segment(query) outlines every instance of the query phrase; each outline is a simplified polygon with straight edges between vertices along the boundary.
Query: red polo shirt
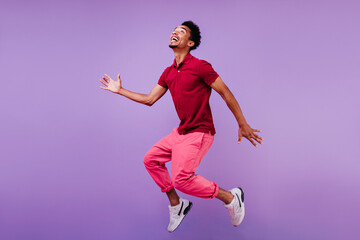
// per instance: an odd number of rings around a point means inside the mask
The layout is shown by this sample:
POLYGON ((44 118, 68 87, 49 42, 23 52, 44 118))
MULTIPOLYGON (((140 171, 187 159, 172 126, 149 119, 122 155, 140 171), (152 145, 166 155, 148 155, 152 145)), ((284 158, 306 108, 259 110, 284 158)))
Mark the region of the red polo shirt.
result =
POLYGON ((177 113, 180 119, 180 124, 178 130, 179 134, 186 134, 192 132, 211 132, 214 136, 215 130, 213 120, 209 103, 209 99, 212 89, 209 85, 216 80, 219 75, 215 72, 210 63, 204 60, 201 60, 188 53, 182 62, 177 67, 175 59, 173 64, 165 69, 160 78, 158 84, 170 90, 177 113))

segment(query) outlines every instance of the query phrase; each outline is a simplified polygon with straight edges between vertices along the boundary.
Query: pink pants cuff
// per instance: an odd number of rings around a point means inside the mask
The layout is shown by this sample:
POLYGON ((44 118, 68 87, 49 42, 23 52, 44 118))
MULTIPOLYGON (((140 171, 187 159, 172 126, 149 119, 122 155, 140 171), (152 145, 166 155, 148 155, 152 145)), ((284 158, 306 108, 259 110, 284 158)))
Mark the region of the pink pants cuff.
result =
POLYGON ((210 197, 211 199, 215 198, 218 194, 219 190, 219 188, 218 184, 214 183, 215 187, 215 191, 213 195, 210 197))
POLYGON ((160 192, 167 192, 171 190, 171 189, 175 187, 172 185, 170 185, 170 186, 160 190, 162 191, 160 192))

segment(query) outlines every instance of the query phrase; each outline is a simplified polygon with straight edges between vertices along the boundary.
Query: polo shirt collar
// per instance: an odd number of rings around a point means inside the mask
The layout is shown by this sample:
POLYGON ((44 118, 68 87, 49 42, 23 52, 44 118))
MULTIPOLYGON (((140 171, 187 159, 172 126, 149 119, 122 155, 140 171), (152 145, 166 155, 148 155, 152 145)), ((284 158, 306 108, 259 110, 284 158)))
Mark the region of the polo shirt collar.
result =
MULTIPOLYGON (((193 57, 190 53, 190 51, 185 57, 181 63, 180 62, 179 67, 183 64, 185 63, 189 63, 192 57, 193 57)), ((172 66, 174 67, 177 67, 176 60, 175 58, 172 66)))

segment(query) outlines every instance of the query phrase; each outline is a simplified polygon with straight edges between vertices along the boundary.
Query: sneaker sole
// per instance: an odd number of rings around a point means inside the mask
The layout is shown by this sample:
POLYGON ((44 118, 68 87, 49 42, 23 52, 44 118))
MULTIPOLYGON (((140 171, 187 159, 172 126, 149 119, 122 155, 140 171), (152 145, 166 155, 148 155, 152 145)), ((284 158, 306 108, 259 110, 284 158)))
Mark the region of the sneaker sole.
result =
POLYGON ((189 205, 185 208, 183 214, 184 212, 184 215, 179 223, 173 231, 169 231, 170 233, 175 231, 180 225, 183 220, 188 213, 192 207, 193 203, 192 205, 192 202, 189 202, 189 205))

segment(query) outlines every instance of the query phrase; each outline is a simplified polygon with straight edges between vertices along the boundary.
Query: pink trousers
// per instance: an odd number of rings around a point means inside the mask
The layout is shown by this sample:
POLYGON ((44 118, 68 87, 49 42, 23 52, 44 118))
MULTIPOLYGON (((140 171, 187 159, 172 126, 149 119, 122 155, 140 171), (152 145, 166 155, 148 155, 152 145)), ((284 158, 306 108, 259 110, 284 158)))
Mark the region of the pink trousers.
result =
POLYGON ((199 175, 195 174, 195 171, 199 165, 202 159, 208 151, 212 144, 215 137, 209 133, 196 132, 180 135, 178 132, 176 127, 170 134, 159 141, 147 152, 144 158, 144 163, 147 170, 153 179, 160 188, 162 192, 166 192, 170 190, 174 187, 184 193, 201 198, 213 198, 217 196, 219 189, 218 185, 215 183, 210 181, 199 175), (172 161, 171 166, 172 179, 164 163, 172 161))

